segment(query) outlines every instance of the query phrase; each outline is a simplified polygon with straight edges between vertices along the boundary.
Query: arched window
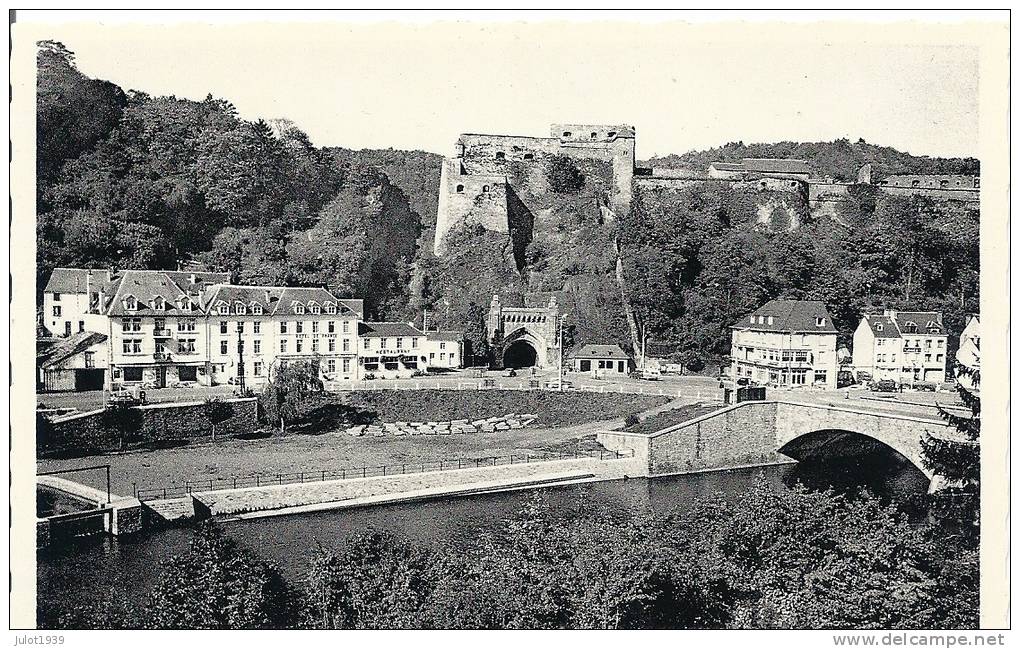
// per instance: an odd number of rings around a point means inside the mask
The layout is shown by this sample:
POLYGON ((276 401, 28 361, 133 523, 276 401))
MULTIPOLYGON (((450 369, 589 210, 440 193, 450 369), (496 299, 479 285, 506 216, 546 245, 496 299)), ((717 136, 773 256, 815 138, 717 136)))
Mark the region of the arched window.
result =
POLYGON ((126 310, 132 311, 137 309, 137 303, 134 297, 128 296, 124 301, 124 305, 126 310))
POLYGON ((488 193, 490 188, 489 189, 489 185, 483 185, 482 190, 483 193, 488 193))
POLYGON ((463 193, 465 188, 463 184, 458 184, 456 187, 456 192, 459 193, 463 193))
POLYGON ((593 140, 597 139, 598 135, 598 133, 596 132, 591 132, 590 137, 593 140))
POLYGON ((920 183, 920 181, 918 180, 913 180, 911 184, 912 187, 919 187, 920 183))
POLYGON ((183 310, 187 310, 189 305, 189 301, 187 297, 182 296, 178 300, 177 304, 179 309, 183 310))
POLYGON ((495 153, 495 158, 498 160, 504 160, 505 158, 505 153, 501 151, 499 151, 495 153))
POLYGON ((564 131, 562 135, 564 138, 568 138, 572 136, 572 132, 568 131, 564 131))
POLYGON ((326 303, 325 307, 327 315, 328 314, 335 314, 337 309, 336 310, 336 306, 332 303, 326 303))
POLYGON ((158 297, 153 300, 153 308, 156 310, 165 310, 165 303, 163 299, 158 297))
POLYGON ((949 184, 950 183, 946 180, 942 180, 941 182, 940 180, 940 188, 948 188, 949 184))

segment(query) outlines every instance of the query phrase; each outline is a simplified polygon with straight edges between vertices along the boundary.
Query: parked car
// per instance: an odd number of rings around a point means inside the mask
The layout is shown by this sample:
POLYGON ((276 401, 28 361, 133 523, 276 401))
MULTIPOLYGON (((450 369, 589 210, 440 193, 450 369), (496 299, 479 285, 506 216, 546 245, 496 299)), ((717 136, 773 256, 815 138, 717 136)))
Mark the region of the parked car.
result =
POLYGON ((896 381, 888 379, 882 379, 884 380, 873 381, 870 385, 870 390, 874 392, 899 392, 900 390, 899 384, 896 381))
POLYGON ((931 392, 936 392, 936 384, 931 382, 921 381, 913 383, 913 388, 918 391, 931 392))
POLYGON ((146 401, 146 395, 145 391, 137 388, 124 388, 111 390, 108 401, 110 404, 125 405, 143 405, 146 401))

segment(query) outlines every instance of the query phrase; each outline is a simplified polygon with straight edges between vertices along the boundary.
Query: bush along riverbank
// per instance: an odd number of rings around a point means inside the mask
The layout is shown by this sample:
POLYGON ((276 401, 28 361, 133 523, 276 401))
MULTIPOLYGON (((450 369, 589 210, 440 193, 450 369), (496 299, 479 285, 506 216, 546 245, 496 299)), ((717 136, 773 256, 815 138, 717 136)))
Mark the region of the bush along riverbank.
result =
POLYGON ((220 529, 209 524, 196 531, 189 550, 165 563, 160 576, 145 601, 132 601, 116 591, 96 604, 85 605, 40 594, 38 610, 40 628, 597 628, 973 628, 977 626, 978 576, 976 544, 931 526, 913 527, 902 514, 865 493, 849 496, 803 489, 778 490, 762 479, 734 503, 712 498, 681 517, 638 519, 605 516, 586 509, 569 521, 551 514, 538 491, 513 516, 463 549, 427 546, 372 531, 310 556, 305 580, 289 584, 274 565, 241 548, 220 529))

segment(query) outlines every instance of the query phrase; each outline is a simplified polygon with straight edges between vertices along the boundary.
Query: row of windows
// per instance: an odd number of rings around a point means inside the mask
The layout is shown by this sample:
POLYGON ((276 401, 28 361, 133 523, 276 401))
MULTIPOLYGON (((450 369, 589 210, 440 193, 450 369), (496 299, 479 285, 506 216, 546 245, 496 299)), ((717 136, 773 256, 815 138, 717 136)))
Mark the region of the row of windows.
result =
MULTIPOLYGON (((304 333, 304 321, 296 321, 291 323, 280 321, 280 333, 285 334, 289 332, 290 323, 294 325, 294 333, 304 333)), ((351 322, 346 320, 341 322, 342 326, 341 329, 342 333, 346 334, 350 333, 350 328, 351 322)), ((327 333, 336 333, 336 321, 327 321, 327 333)), ((317 333, 320 331, 320 321, 311 321, 311 333, 317 333)), ((222 326, 225 323, 221 323, 221 332, 222 326)))
MULTIPOLYGON (((304 314, 307 312, 316 315, 323 313, 330 314, 336 314, 338 311, 337 305, 331 302, 327 302, 323 305, 313 302, 307 306, 302 303, 294 303, 292 310, 294 314, 304 314)), ((238 315, 247 315, 249 311, 248 306, 239 302, 232 305, 220 302, 217 306, 217 313, 221 315, 227 315, 232 313, 238 315)), ((256 303, 251 305, 250 313, 254 315, 262 315, 264 311, 261 304, 256 303)))

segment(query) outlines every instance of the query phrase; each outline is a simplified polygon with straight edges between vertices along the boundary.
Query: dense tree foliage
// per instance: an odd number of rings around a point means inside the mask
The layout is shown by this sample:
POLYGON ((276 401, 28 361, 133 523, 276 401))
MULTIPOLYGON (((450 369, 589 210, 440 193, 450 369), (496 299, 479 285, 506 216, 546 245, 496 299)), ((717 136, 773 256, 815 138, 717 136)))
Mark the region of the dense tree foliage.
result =
POLYGON ((260 413, 267 422, 279 425, 281 433, 286 431, 286 423, 297 417, 310 402, 313 396, 322 391, 323 385, 319 375, 319 361, 292 361, 285 364, 282 363, 275 368, 270 379, 259 396, 260 413))
POLYGON ((763 478, 734 503, 710 498, 682 517, 611 517, 587 509, 582 494, 568 516, 550 511, 539 492, 527 499, 518 514, 463 544, 422 545, 401 537, 370 531, 318 552, 299 587, 287 588, 270 565, 235 547, 212 527, 199 530, 189 552, 168 562, 144 612, 114 597, 94 607, 73 607, 56 618, 55 625, 238 628, 286 626, 333 629, 425 628, 570 629, 701 628, 974 628, 977 624, 977 552, 948 546, 939 528, 911 525, 902 514, 865 493, 849 495, 809 491, 800 486, 776 489, 763 478))
MULTIPOLYGON (((319 149, 289 120, 245 121, 229 102, 209 96, 201 101, 151 96, 87 78, 74 68, 74 55, 58 43, 43 42, 39 54, 38 140, 39 144, 38 290, 54 266, 168 268, 194 264, 231 273, 235 281, 263 285, 324 284, 343 296, 364 298, 368 318, 420 322, 426 310, 432 326, 467 330, 479 357, 487 356, 483 316, 494 293, 508 306, 521 306, 529 294, 556 292, 567 319, 567 338, 578 343, 616 343, 635 353, 640 331, 675 359, 698 365, 728 351, 728 324, 772 297, 824 299, 831 310, 845 345, 865 308, 894 307, 943 311, 950 334, 961 331, 966 313, 978 310, 977 210, 922 198, 893 198, 866 186, 855 187, 834 216, 813 220, 801 195, 769 191, 742 191, 725 182, 680 190, 644 189, 635 192, 633 212, 611 219, 606 207, 612 172, 609 164, 556 158, 542 174, 531 174, 517 163, 509 165, 511 219, 509 236, 466 223, 449 234, 447 253, 437 258, 432 251, 439 188, 440 156, 416 151, 319 149)), ((678 165, 752 156, 803 157, 819 172, 852 179, 860 163, 873 163, 878 174, 908 171, 976 172, 977 161, 920 158, 859 142, 730 146, 655 162, 678 165)))
POLYGON ((639 318, 647 324, 652 339, 674 341, 676 350, 704 357, 726 354, 729 346, 728 325, 772 298, 817 299, 826 303, 840 332, 840 344, 848 344, 863 311, 884 307, 944 312, 949 332, 959 334, 967 314, 979 309, 978 213, 974 208, 941 205, 928 197, 858 196, 842 205, 836 216, 813 219, 803 210, 796 215, 802 220, 798 229, 778 228, 761 220, 758 206, 764 200, 721 183, 698 188, 638 192, 632 214, 621 222, 620 238, 631 304, 639 318))
POLYGON ((822 177, 828 176, 841 181, 855 181, 859 170, 864 164, 871 164, 876 178, 897 174, 953 174, 976 175, 980 174, 980 162, 974 158, 935 158, 911 155, 892 148, 869 144, 861 138, 855 142, 843 138, 830 142, 800 142, 754 143, 732 142, 720 147, 678 155, 661 156, 647 161, 648 166, 698 169, 703 172, 711 162, 738 162, 744 158, 786 158, 806 160, 815 176, 822 177))

